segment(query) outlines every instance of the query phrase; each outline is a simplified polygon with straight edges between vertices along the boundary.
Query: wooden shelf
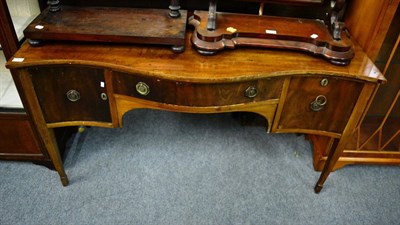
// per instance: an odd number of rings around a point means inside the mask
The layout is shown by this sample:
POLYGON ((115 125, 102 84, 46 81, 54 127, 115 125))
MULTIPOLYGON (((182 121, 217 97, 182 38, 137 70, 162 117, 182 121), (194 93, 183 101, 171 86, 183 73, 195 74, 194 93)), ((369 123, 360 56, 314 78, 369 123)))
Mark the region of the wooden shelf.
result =
POLYGON ((192 42, 201 54, 210 55, 227 48, 232 49, 238 46, 248 46, 253 47, 286 49, 290 50, 301 51, 324 57, 334 64, 341 65, 348 65, 354 56, 353 44, 347 36, 345 32, 342 32, 340 39, 335 41, 323 21, 308 19, 278 17, 216 12, 216 28, 211 30, 207 26, 209 22, 209 13, 206 11, 195 11, 194 16, 189 19, 189 23, 196 28, 192 37, 192 42))
POLYGON ((82 41, 95 42, 105 42, 126 43, 147 44, 168 45, 173 46, 173 50, 179 52, 184 50, 187 11, 180 10, 181 17, 175 18, 169 17, 169 10, 165 9, 147 9, 129 8, 107 7, 81 7, 61 6, 61 10, 56 12, 52 12, 48 9, 44 10, 24 31, 25 37, 29 39, 32 45, 40 45, 42 40, 82 41))

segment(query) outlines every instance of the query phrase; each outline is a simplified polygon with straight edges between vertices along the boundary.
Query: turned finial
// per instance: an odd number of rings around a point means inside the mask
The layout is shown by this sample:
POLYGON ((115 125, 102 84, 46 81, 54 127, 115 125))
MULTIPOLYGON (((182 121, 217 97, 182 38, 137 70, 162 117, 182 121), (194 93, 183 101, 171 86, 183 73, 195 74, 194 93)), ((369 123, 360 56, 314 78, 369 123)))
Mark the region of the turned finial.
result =
POLYGON ((52 12, 57 12, 61 10, 59 0, 48 0, 47 3, 49 7, 49 11, 52 12))
POLYGON ((180 7, 180 5, 179 0, 171 0, 169 7, 170 10, 169 15, 169 16, 173 18, 177 18, 181 15, 179 11, 180 7))

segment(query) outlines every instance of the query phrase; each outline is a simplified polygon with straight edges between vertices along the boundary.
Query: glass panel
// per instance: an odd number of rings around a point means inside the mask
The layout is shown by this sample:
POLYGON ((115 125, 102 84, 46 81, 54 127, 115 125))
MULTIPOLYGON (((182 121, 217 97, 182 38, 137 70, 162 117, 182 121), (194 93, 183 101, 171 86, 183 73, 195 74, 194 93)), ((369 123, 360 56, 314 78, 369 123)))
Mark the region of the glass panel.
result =
POLYGON ((5 68, 5 64, 6 62, 5 57, 2 50, 1 52, 0 50, 0 66, 1 64, 0 71, 0 108, 23 108, 23 106, 20 99, 16 88, 9 70, 5 68))
POLYGON ((40 14, 39 3, 38 5, 38 0, 6 0, 9 9, 13 22, 14 27, 18 38, 20 41, 23 37, 23 31, 36 16, 40 14))
MULTIPOLYGON (((6 0, 7 5, 10 13, 17 36, 19 40, 23 40, 23 31, 25 28, 40 12, 38 0, 6 0)), ((22 103, 20 99, 16 88, 9 70, 5 66, 6 60, 3 52, 1 49, 0 54, 0 109, 22 109, 23 107, 22 103)))

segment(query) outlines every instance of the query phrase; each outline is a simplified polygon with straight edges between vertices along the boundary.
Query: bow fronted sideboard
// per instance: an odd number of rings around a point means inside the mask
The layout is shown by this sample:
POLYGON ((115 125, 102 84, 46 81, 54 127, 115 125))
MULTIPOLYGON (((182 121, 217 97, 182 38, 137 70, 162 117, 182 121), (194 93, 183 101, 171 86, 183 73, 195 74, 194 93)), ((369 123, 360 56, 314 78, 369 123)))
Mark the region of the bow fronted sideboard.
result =
POLYGON ((8 63, 7 67, 15 71, 13 76, 27 111, 31 115, 40 135, 60 177, 63 185, 68 185, 68 179, 63 167, 53 130, 54 128, 70 126, 97 126, 115 128, 123 126, 123 117, 126 112, 140 108, 145 108, 180 112, 199 113, 252 112, 267 118, 266 130, 273 133, 294 132, 334 138, 325 166, 315 187, 315 191, 319 192, 358 123, 364 115, 373 95, 377 87, 386 80, 358 45, 354 47, 355 57, 348 66, 337 66, 317 57, 298 52, 248 48, 232 51, 226 51, 213 56, 205 56, 198 53, 189 42, 190 38, 186 37, 186 52, 177 54, 162 46, 65 42, 61 43, 51 42, 41 47, 33 47, 26 43, 21 48, 8 63))

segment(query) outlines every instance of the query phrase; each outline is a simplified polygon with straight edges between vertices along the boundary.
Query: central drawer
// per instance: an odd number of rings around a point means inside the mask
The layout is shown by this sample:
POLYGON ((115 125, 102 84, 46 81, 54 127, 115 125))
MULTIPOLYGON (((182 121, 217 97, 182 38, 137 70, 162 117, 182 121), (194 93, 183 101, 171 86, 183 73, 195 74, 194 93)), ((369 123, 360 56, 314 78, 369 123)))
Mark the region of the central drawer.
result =
POLYGON ((118 72, 113 72, 113 87, 114 93, 156 102, 175 105, 199 107, 216 106, 223 106, 247 103, 279 98, 282 90, 283 82, 283 78, 269 78, 238 82, 214 83, 206 83, 184 82, 129 74, 118 72))

